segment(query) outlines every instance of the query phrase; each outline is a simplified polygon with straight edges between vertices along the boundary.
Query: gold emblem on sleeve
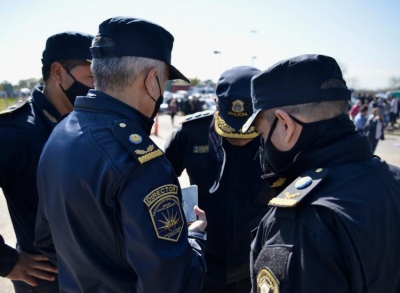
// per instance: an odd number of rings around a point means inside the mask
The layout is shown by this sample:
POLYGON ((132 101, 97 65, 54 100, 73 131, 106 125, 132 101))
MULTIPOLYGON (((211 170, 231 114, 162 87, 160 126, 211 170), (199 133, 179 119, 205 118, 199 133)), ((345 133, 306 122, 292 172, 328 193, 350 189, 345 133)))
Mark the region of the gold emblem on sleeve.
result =
POLYGON ((279 293, 279 282, 273 273, 268 268, 264 267, 258 272, 257 279, 257 293, 279 293))

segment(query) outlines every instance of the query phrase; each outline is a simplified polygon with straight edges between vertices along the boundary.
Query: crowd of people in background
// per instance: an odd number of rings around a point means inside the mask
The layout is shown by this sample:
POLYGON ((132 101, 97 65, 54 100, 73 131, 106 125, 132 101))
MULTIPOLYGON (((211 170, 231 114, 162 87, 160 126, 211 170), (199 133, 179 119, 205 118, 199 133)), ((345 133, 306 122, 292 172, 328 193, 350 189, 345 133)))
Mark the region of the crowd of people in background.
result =
POLYGON ((399 114, 398 99, 392 95, 384 98, 376 95, 368 95, 360 94, 355 102, 351 107, 349 111, 349 117, 353 120, 357 130, 369 138, 373 153, 376 150, 379 140, 384 140, 384 130, 391 131, 391 132, 398 128, 397 121, 399 114))
MULTIPOLYGON (((349 103, 349 113, 350 117, 354 122, 357 130, 369 137, 371 145, 373 151, 375 151, 378 144, 379 140, 384 140, 384 132, 387 131, 392 132, 397 129, 398 129, 397 120, 400 114, 400 108, 398 105, 398 99, 393 95, 383 96, 373 93, 356 93, 355 96, 356 99, 354 103, 355 104, 349 103)), ((184 95, 182 96, 172 96, 167 101, 168 107, 166 113, 170 115, 172 124, 174 125, 174 119, 175 115, 187 115, 206 110, 212 110, 205 100, 210 99, 200 95, 184 95)))

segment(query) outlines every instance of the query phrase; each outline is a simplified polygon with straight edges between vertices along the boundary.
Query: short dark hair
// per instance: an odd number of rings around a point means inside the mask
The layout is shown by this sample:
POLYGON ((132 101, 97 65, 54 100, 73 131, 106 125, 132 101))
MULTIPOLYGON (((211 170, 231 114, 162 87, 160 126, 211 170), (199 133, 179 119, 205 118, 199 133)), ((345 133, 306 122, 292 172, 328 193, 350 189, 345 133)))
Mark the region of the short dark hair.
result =
POLYGON ((69 71, 78 66, 88 65, 89 64, 86 60, 76 59, 68 59, 64 60, 58 60, 51 62, 53 63, 43 65, 42 68, 42 73, 43 81, 46 82, 50 76, 51 65, 55 62, 59 62, 67 71, 69 71))

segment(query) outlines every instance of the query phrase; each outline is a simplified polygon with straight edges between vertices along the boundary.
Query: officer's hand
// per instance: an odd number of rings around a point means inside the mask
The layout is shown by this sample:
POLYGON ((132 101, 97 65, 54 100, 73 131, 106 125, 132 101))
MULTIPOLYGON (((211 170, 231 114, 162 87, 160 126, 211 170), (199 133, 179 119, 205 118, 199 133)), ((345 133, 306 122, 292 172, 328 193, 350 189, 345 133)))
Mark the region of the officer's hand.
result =
POLYGON ((198 220, 194 221, 189 227, 189 228, 187 229, 192 230, 204 231, 207 226, 207 221, 205 212, 202 210, 196 205, 194 208, 194 210, 197 216, 198 216, 198 220))
POLYGON ((14 280, 23 281, 32 286, 36 286, 39 284, 36 278, 50 281, 55 280, 55 275, 53 275, 57 273, 57 268, 47 262, 49 260, 45 256, 37 254, 29 254, 25 252, 19 250, 18 253, 19 258, 16 264, 13 269, 7 277, 9 279, 14 280))

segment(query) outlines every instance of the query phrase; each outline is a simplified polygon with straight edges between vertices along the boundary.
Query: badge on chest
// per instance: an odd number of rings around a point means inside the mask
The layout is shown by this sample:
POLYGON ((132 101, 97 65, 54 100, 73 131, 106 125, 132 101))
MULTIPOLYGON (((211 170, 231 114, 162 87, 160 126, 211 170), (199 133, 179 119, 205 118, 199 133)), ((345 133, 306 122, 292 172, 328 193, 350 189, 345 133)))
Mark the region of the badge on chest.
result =
POLYGON ((196 154, 208 153, 209 151, 209 146, 207 145, 200 145, 196 146, 193 146, 193 153, 196 154))

